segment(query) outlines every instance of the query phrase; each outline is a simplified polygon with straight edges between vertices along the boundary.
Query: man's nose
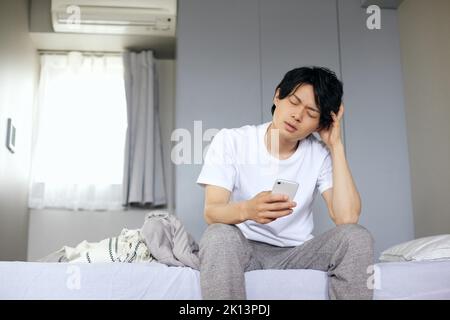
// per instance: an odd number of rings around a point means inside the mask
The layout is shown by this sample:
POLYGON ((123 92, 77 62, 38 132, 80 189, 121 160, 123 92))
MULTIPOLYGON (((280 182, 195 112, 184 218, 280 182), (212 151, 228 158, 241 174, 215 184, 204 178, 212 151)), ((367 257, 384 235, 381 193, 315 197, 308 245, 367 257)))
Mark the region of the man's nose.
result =
POLYGON ((292 114, 292 119, 293 117, 296 121, 300 121, 301 122, 303 115, 304 108, 301 108, 301 109, 297 111, 292 114))

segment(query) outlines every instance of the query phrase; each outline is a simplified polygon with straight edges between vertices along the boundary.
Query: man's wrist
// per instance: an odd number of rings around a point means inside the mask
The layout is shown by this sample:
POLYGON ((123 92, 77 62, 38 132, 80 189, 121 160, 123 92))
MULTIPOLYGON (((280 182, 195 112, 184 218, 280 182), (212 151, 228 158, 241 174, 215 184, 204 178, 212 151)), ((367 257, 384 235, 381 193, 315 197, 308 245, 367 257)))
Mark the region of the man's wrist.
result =
POLYGON ((344 147, 342 142, 341 141, 337 143, 331 146, 330 146, 329 150, 330 148, 330 153, 333 155, 337 153, 342 152, 344 151, 344 147))
POLYGON ((248 221, 248 201, 243 201, 239 203, 239 219, 241 223, 246 221, 247 219, 248 221))

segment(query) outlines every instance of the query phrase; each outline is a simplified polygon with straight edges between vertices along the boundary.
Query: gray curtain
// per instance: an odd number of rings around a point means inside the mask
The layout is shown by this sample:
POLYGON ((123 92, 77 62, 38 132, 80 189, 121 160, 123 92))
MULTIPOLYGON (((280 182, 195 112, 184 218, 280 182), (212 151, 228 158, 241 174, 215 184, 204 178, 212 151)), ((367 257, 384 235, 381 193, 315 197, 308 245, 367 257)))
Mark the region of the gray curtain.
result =
POLYGON ((143 51, 139 53, 131 52, 124 53, 125 82, 127 105, 127 119, 128 125, 126 139, 123 184, 123 205, 128 206, 150 207, 164 205, 166 204, 166 197, 160 127, 158 107, 158 98, 157 75, 152 51, 143 51))

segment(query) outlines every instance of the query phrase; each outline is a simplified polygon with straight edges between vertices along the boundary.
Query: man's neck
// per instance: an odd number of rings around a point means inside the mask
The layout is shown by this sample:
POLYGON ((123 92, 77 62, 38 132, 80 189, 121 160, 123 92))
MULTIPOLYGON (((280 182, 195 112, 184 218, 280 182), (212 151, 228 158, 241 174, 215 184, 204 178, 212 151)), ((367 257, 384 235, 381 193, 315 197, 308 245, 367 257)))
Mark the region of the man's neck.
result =
POLYGON ((269 126, 266 132, 265 137, 265 144, 270 154, 271 154, 277 158, 281 159, 281 160, 289 158, 297 149, 299 141, 290 141, 283 138, 276 130, 280 130, 273 127, 273 121, 269 126), (276 143, 278 143, 278 155, 277 152, 277 148, 276 143))

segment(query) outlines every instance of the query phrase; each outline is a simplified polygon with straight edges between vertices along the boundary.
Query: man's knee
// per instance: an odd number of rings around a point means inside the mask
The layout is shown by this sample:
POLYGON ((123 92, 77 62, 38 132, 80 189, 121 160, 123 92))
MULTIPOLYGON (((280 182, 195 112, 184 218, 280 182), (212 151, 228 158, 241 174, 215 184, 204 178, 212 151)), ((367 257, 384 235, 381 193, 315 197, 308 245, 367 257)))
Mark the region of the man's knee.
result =
POLYGON ((200 241, 200 249, 210 247, 211 248, 219 247, 223 248, 227 246, 228 247, 232 247, 241 243, 243 235, 240 234, 241 232, 236 226, 227 224, 215 223, 208 226, 203 235, 200 241))
POLYGON ((358 224, 343 224, 336 227, 337 234, 341 236, 344 241, 349 241, 354 244, 359 244, 363 246, 369 246, 369 247, 373 246, 373 238, 371 234, 367 229, 362 226, 358 224))

